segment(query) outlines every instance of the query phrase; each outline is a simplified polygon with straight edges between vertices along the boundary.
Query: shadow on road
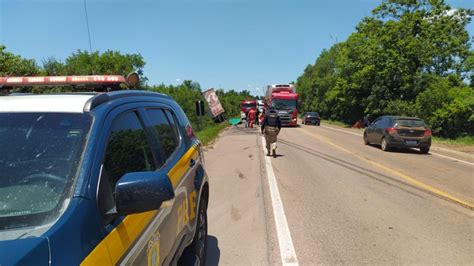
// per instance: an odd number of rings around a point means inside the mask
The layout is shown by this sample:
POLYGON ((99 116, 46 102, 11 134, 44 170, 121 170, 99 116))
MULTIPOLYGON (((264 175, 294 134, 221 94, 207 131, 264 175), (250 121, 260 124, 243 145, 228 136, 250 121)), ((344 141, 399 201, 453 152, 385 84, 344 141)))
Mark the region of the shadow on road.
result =
POLYGON ((273 158, 285 157, 284 156, 283 154, 277 154, 274 156, 270 156, 273 158))
MULTIPOLYGON (((391 148, 388 152, 398 153, 422 155, 432 155, 430 154, 423 154, 418 150, 414 148, 391 148)), ((380 145, 372 144, 370 144, 366 146, 368 146, 375 149, 379 149, 381 151, 380 145)))
POLYGON ((214 236, 208 235, 207 241, 207 245, 206 264, 208 266, 215 266, 219 265, 220 255, 220 250, 218 244, 218 239, 214 236))

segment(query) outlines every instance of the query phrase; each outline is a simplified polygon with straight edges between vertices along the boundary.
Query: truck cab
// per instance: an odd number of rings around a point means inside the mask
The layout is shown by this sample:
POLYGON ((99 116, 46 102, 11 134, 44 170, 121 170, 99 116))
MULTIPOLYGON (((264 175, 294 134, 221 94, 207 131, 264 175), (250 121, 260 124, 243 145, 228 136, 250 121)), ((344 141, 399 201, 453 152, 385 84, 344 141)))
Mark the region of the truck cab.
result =
POLYGON ((257 108, 257 101, 255 100, 245 100, 241 102, 240 107, 242 112, 246 113, 252 109, 256 110, 257 108))
POLYGON ((290 84, 276 84, 267 86, 267 91, 265 101, 267 108, 272 107, 276 109, 283 125, 288 126, 296 126, 297 124, 298 109, 297 108, 299 95, 295 91, 294 85, 290 84))

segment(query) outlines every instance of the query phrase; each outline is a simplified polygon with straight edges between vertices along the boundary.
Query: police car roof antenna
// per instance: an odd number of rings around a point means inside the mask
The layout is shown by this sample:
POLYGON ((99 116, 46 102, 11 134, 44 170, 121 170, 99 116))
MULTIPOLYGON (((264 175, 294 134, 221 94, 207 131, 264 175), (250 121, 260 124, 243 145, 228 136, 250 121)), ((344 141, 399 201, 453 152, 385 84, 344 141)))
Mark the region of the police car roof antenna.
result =
MULTIPOLYGON (((91 39, 89 23, 88 16, 87 8, 86 4, 86 0, 83 0, 84 7, 85 13, 86 23, 88 35, 89 47, 89 49, 92 56, 92 48, 91 39)), ((94 74, 93 72, 92 74, 94 74)))

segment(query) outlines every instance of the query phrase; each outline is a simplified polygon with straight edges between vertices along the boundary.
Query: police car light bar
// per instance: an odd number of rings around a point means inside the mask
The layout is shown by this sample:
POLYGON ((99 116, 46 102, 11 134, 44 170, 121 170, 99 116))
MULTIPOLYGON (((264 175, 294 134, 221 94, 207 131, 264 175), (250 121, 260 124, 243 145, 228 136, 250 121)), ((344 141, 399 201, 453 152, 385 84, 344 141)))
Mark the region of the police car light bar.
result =
POLYGON ((10 87, 45 86, 50 86, 73 85, 118 85, 122 83, 128 83, 124 76, 117 75, 92 75, 88 76, 43 76, 21 77, 0 77, 0 87, 10 87))

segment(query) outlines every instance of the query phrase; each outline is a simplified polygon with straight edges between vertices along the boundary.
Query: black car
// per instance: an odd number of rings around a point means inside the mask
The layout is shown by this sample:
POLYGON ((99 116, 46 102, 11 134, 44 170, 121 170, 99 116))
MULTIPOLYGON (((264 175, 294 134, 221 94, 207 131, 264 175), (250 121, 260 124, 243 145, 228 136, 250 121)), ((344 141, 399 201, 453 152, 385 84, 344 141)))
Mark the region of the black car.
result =
POLYGON ((302 124, 313 124, 319 126, 320 124, 320 115, 316 112, 305 112, 302 117, 302 124))
POLYGON ((413 117, 391 116, 383 116, 378 118, 366 128, 365 127, 363 138, 364 144, 380 144, 382 150, 387 151, 393 148, 419 148, 421 153, 428 153, 431 145, 431 137, 432 133, 423 120, 413 117))

